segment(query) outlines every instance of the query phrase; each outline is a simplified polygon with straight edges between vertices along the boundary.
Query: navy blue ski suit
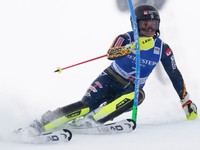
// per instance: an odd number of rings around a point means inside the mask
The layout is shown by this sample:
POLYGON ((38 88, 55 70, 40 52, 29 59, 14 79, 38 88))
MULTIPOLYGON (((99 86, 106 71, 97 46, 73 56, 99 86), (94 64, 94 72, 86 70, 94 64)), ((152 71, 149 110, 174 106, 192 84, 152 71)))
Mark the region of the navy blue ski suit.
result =
MULTIPOLYGON (((125 56, 115 59, 108 68, 105 69, 100 75, 91 85, 88 89, 82 100, 88 104, 91 110, 98 108, 102 103, 106 102, 110 102, 117 98, 125 93, 130 92, 130 90, 134 90, 135 63, 136 59, 136 54, 132 53, 125 56)), ((154 47, 148 50, 141 50, 140 53, 141 60, 140 65, 140 89, 143 88, 149 76, 157 64, 161 61, 162 64, 173 85, 173 86, 177 93, 180 99, 183 99, 187 93, 183 78, 179 70, 176 65, 175 59, 172 51, 170 47, 159 38, 156 38, 154 47)), ((116 37, 112 44, 110 48, 118 46, 124 46, 133 42, 134 41, 133 36, 133 31, 120 35, 116 37)), ((139 104, 141 103, 139 100, 139 104)))

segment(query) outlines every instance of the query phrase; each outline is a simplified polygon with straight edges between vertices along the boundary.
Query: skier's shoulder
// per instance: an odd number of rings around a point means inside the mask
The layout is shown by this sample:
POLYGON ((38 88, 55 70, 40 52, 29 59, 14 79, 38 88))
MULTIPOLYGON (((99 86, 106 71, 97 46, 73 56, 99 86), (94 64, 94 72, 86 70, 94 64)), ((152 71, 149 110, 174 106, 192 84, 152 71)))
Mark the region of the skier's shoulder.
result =
POLYGON ((159 38, 158 39, 162 41, 162 52, 161 59, 164 60, 167 58, 167 59, 171 57, 173 55, 173 51, 172 50, 168 44, 169 43, 167 43, 159 38))
POLYGON ((155 42, 156 40, 158 44, 159 42, 162 48, 162 52, 166 52, 169 48, 170 50, 170 46, 164 41, 163 41, 160 37, 156 38, 155 42))
POLYGON ((130 43, 134 41, 134 31, 128 31, 124 33, 119 35, 118 37, 123 38, 125 40, 126 40, 127 43, 130 43))
POLYGON ((120 34, 114 39, 112 46, 112 47, 115 46, 123 46, 132 42, 132 37, 130 33, 128 32, 120 34))
POLYGON ((129 31, 118 35, 117 38, 120 38, 118 37, 125 39, 123 40, 128 40, 132 39, 133 35, 133 31, 129 31))

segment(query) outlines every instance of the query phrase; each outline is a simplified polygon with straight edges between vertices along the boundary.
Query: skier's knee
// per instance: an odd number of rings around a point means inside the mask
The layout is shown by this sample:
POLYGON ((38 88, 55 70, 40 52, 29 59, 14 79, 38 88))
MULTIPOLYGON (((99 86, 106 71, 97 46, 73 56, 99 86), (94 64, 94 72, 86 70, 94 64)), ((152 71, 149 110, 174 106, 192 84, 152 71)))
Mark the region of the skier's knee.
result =
MULTIPOLYGON (((108 104, 97 113, 94 117, 97 117, 95 118, 98 122, 102 123, 106 122, 115 118, 122 114, 123 113, 132 110, 133 102, 133 92, 123 95, 112 102, 108 104), (113 111, 110 111, 110 112, 107 110, 112 110, 113 107, 113 111), (104 114, 104 115, 102 118, 101 115, 104 114), (101 119, 98 119, 99 118, 101 119)), ((141 89, 139 90, 139 94, 138 105, 139 105, 143 102, 145 98, 145 94, 143 90, 141 89)))

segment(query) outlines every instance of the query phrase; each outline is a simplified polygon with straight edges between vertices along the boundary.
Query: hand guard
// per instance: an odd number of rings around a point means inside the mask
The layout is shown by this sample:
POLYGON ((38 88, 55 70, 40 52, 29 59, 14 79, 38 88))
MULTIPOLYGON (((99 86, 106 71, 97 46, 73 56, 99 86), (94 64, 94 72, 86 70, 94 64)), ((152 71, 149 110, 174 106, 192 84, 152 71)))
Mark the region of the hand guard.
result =
POLYGON ((181 100, 182 107, 186 115, 186 118, 189 120, 195 120, 198 116, 197 110, 197 106, 189 99, 189 94, 187 94, 185 98, 181 100))
MULTIPOLYGON (((120 46, 122 47, 114 47, 109 49, 107 53, 107 58, 111 60, 113 60, 120 57, 130 54, 132 51, 132 50, 125 46, 120 46)), ((127 44, 130 45, 132 44, 127 44)))
MULTIPOLYGON (((111 60, 113 60, 126 55, 130 54, 131 52, 135 52, 136 47, 136 43, 134 42, 130 43, 132 44, 128 44, 125 46, 117 47, 113 47, 108 50, 107 54, 107 58, 111 60)), ((154 39, 151 37, 141 37, 139 38, 140 50, 148 50, 154 47, 154 39)))

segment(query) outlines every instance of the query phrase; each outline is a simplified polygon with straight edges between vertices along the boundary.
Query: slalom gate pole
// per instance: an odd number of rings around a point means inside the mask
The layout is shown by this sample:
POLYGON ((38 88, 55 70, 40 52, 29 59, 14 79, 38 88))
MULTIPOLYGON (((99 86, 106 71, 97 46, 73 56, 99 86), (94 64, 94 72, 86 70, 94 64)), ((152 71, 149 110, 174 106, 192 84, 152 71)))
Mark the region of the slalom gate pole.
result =
POLYGON ((136 19, 135 11, 132 3, 132 0, 128 0, 128 3, 131 14, 132 20, 132 26, 134 34, 134 40, 136 44, 136 62, 135 67, 136 65, 135 81, 134 99, 132 111, 132 120, 136 122, 137 118, 138 105, 139 91, 140 74, 140 51, 139 38, 138 27, 136 19))
POLYGON ((96 60, 107 56, 107 54, 100 56, 87 60, 86 60, 82 62, 77 63, 63 68, 58 67, 57 70, 53 71, 55 72, 57 72, 61 73, 62 71, 63 70, 77 66, 82 64, 96 60))

